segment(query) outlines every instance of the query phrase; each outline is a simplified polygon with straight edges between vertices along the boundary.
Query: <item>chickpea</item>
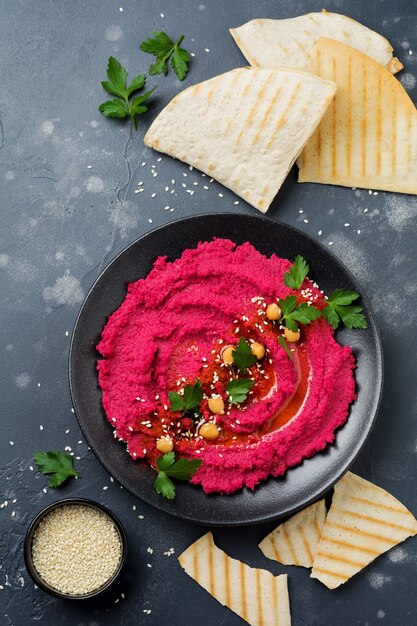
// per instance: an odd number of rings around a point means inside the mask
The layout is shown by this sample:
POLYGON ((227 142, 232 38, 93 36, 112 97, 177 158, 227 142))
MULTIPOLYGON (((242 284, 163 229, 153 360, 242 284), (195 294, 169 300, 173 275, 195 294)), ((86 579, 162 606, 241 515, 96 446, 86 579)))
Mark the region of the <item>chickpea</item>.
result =
POLYGON ((266 311, 266 315, 268 319, 273 321, 278 320, 282 317, 282 312, 280 307, 276 303, 272 303, 267 307, 266 311))
POLYGON ((217 439, 219 436, 219 430, 215 423, 207 422, 203 424, 202 424, 199 430, 199 434, 205 439, 209 441, 213 441, 217 439))
POLYGON ((299 340, 300 336, 300 330, 297 330, 297 332, 291 331, 290 329, 286 328, 284 330, 284 335, 287 340, 291 343, 297 342, 299 340))
POLYGON ((227 346, 222 350, 221 355, 223 362, 225 365, 229 365, 233 364, 233 353, 235 349, 235 346, 230 345, 228 346, 227 346))
POLYGON ((161 437, 161 438, 157 440, 156 446, 157 450, 164 454, 168 453, 172 451, 174 446, 172 439, 168 437, 161 437))
POLYGON ((265 355, 265 347, 261 344, 257 342, 251 343, 251 347, 252 353, 258 358, 256 359, 261 360, 265 355))
POLYGON ((211 412, 215 414, 224 414, 224 402, 222 398, 220 397, 212 397, 208 399, 208 406, 211 412))

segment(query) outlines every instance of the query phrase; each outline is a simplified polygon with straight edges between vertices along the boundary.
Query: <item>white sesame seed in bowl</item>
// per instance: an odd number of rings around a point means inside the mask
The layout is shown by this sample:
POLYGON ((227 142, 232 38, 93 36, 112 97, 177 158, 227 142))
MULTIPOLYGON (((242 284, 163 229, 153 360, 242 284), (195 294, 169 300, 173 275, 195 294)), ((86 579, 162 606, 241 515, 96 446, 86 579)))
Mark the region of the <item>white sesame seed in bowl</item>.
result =
POLYGON ((58 501, 42 510, 28 528, 25 539, 24 552, 26 566, 36 585, 52 595, 69 599, 84 599, 93 597, 108 589, 119 576, 127 556, 127 541, 125 532, 120 522, 115 515, 101 504, 82 498, 72 498, 58 501))

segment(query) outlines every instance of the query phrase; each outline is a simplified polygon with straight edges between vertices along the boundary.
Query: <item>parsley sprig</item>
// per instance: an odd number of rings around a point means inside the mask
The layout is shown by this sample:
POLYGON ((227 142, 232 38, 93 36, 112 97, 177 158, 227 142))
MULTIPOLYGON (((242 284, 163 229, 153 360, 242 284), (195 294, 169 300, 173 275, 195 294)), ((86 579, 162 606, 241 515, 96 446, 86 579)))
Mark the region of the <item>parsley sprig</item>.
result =
POLYGON ((288 296, 284 299, 280 299, 279 303, 282 313, 281 324, 283 324, 290 330, 297 333, 298 327, 298 323, 306 325, 317 319, 321 316, 321 311, 316 308, 315 307, 304 302, 297 306, 296 300, 296 296, 288 296))
POLYGON ((226 390, 229 397, 228 399, 231 404, 239 404, 243 402, 247 399, 248 392, 254 385, 254 381, 250 379, 242 378, 230 381, 227 385, 226 390))
POLYGON ((184 394, 182 395, 177 392, 169 392, 170 409, 174 411, 182 411, 184 414, 193 411, 198 412, 199 407, 203 397, 203 389, 200 381, 198 377, 193 385, 187 384, 184 389, 184 394))
POLYGON ((35 452, 33 456, 35 462, 38 466, 40 472, 44 474, 51 474, 47 485, 54 488, 59 486, 71 476, 80 477, 80 476, 75 470, 73 464, 73 458, 71 455, 58 451, 50 451, 46 452, 35 452))
POLYGON ((290 360, 293 361, 293 356, 288 346, 284 336, 283 335, 279 335, 281 336, 278 336, 278 343, 282 346, 290 360))
POLYGON ((185 35, 181 35, 177 41, 173 42, 169 36, 163 32, 159 31, 153 33, 154 38, 149 38, 140 44, 140 49, 145 52, 155 56, 156 62, 152 64, 149 69, 149 74, 154 75, 163 73, 165 76, 167 73, 167 62, 170 58, 170 63, 175 73, 182 82, 188 71, 188 63, 190 60, 189 52, 179 46, 185 35))
POLYGON ((253 365, 257 361, 257 357, 253 353, 249 343, 245 339, 244 337, 241 337, 236 347, 233 351, 232 355, 234 363, 239 370, 244 371, 253 365))
POLYGON ((148 107, 144 104, 157 87, 155 87, 145 93, 130 100, 130 96, 135 92, 140 90, 144 87, 146 80, 145 74, 141 74, 135 77, 128 86, 126 86, 127 72, 115 57, 109 57, 108 62, 107 74, 108 80, 100 83, 106 91, 112 95, 117 96, 112 100, 106 101, 99 106, 99 110, 104 115, 111 118, 124 118, 129 115, 135 129, 137 129, 135 115, 142 114, 148 110, 148 107))
POLYGON ((290 270, 284 274, 284 284, 288 287, 298 290, 301 286, 304 280, 307 276, 310 268, 304 258, 299 255, 295 258, 294 263, 290 270))
POLYGON ((359 298, 359 294, 354 291, 347 291, 340 289, 336 289, 329 297, 326 302, 326 306, 322 312, 323 317, 334 329, 338 328, 341 322, 349 329, 355 328, 366 329, 368 325, 365 317, 363 313, 363 308, 357 305, 350 304, 359 298))
POLYGON ((202 459, 189 459, 183 458, 175 460, 175 452, 170 452, 157 458, 156 461, 158 475, 153 484, 155 491, 166 498, 171 499, 175 498, 175 486, 171 479, 172 478, 179 480, 188 481, 201 465, 202 459))

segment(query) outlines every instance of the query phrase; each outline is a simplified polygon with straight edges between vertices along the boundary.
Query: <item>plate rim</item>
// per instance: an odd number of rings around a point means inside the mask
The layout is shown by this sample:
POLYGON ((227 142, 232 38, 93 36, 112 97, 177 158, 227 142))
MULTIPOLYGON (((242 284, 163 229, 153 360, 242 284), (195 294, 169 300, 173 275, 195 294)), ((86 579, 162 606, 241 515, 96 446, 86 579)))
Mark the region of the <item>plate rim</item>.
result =
MULTIPOLYGON (((217 211, 182 217, 156 227, 145 233, 127 245, 111 259, 94 280, 82 302, 75 320, 70 340, 68 358, 68 371, 70 394, 78 424, 92 452, 109 474, 133 496, 159 512, 202 526, 229 527, 247 526, 270 522, 288 517, 305 508, 329 492, 348 470, 355 461, 364 447, 370 436, 373 429, 381 407, 385 378, 384 355, 381 333, 372 307, 367 295, 352 272, 337 255, 312 236, 297 228, 280 220, 276 220, 263 215, 227 211, 223 212, 217 211), (79 416, 74 388, 73 361, 74 357, 73 352, 77 329, 85 307, 96 287, 106 272, 125 254, 133 247, 137 246, 141 241, 159 231, 168 230, 173 226, 183 222, 197 221, 208 217, 225 219, 229 217, 238 218, 249 218, 266 222, 278 227, 282 226, 302 237, 314 245, 319 247, 337 263, 359 289, 362 301, 369 315, 376 338, 376 358, 378 367, 378 399, 374 398, 374 407, 372 419, 368 424, 365 436, 359 438, 349 459, 341 464, 342 468, 337 477, 326 481, 326 485, 314 491, 309 499, 294 507, 284 514, 257 516, 248 520, 202 520, 176 510, 169 511, 158 507, 158 505, 139 496, 118 477, 116 472, 110 470, 97 451, 95 445, 87 435, 79 416)), ((325 452, 331 444, 327 444, 321 452, 325 452)), ((262 487, 262 483, 255 488, 254 493, 262 487)), ((227 498, 233 497, 234 494, 221 496, 227 498)), ((302 460, 307 461, 314 456, 302 460)), ((185 243, 184 250, 188 248, 185 243)), ((111 316, 112 311, 106 315, 111 316)), ((202 241, 206 240, 203 236, 202 241)))

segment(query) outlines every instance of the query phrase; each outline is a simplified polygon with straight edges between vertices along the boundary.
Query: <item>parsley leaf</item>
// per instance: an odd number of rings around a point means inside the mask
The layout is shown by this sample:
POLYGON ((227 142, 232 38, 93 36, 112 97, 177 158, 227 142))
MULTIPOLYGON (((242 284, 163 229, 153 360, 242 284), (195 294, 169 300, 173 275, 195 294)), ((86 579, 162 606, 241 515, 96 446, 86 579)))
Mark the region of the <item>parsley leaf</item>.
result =
POLYGON ((295 289, 299 289, 301 286, 309 271, 309 266, 302 256, 298 255, 295 259, 294 263, 290 270, 284 274, 284 284, 288 287, 295 289))
POLYGON ((158 474, 153 484, 153 487, 158 494, 170 500, 175 498, 175 486, 171 480, 167 477, 165 473, 161 471, 158 474))
POLYGON ((41 473, 46 474, 51 474, 48 484, 49 486, 54 488, 60 486, 69 476, 81 477, 74 469, 72 456, 59 451, 49 451, 47 452, 35 452, 33 456, 35 462, 38 466, 41 473))
POLYGON ((229 396, 229 402, 232 404, 239 404, 245 401, 247 397, 248 391, 254 386, 254 381, 249 379, 243 378, 241 379, 237 379, 230 381, 227 385, 226 390, 229 396))
POLYGON ((251 366, 257 361, 257 357, 253 353, 249 343, 245 339, 244 337, 241 337, 237 345, 232 354, 234 363, 238 369, 243 371, 247 369, 251 366))
POLYGON ((184 37, 182 34, 175 44, 165 32, 153 32, 154 38, 149 38, 140 44, 140 49, 145 52, 155 56, 156 62, 150 66, 149 72, 151 75, 162 74, 167 75, 167 67, 166 63, 170 58, 170 63, 175 73, 182 82, 188 71, 188 63, 190 59, 189 53, 183 48, 179 47, 184 37))
POLYGON ((141 96, 133 99, 131 103, 128 98, 135 92, 143 88, 146 81, 145 75, 141 74, 135 77, 126 88, 127 70, 113 57, 109 57, 108 62, 107 73, 108 81, 102 81, 101 83, 104 89, 112 95, 117 96, 112 100, 106 101, 99 106, 99 110, 104 115, 111 118, 124 118, 129 115, 135 129, 137 128, 136 124, 135 115, 145 113, 149 108, 143 104, 150 96, 156 88, 155 87, 141 96))
POLYGON ((321 316, 321 311, 313 306, 303 302, 290 314, 292 318, 302 324, 308 324, 315 320, 321 316))
POLYGON ((366 319, 363 313, 363 308, 356 305, 351 305, 351 303, 358 299, 360 296, 357 292, 338 289, 331 294, 326 302, 326 306, 322 313, 323 318, 334 328, 337 329, 341 322, 349 329, 356 328, 365 329, 368 327, 366 319))
POLYGON ((280 299, 279 301, 279 305, 281 309, 283 318, 287 317, 296 307, 296 296, 288 296, 284 299, 280 299))
POLYGON ((321 311, 315 307, 304 302, 297 306, 296 303, 296 296, 288 296, 284 299, 279 299, 279 305, 282 311, 281 323, 284 323, 287 328, 293 332, 297 332, 298 328, 297 322, 301 324, 308 324, 315 320, 321 316, 321 311))
POLYGON ((293 361, 293 356, 288 346, 284 336, 282 335, 281 334, 278 338, 278 341, 279 343, 283 348, 287 354, 290 360, 293 361))
POLYGON ((182 395, 176 392, 169 392, 169 398, 172 411, 180 411, 187 412, 199 407, 200 404, 203 398, 203 392, 200 380, 197 378, 195 383, 192 385, 187 384, 184 389, 184 394, 182 395))
POLYGON ((182 458, 175 461, 175 452, 171 452, 159 457, 156 460, 158 474, 153 486, 157 493, 169 499, 175 498, 175 486, 170 477, 180 480, 188 481, 197 470, 202 463, 202 459, 190 459, 182 458))
POLYGON ((171 451, 171 452, 165 454, 157 458, 156 462, 159 470, 164 471, 168 470, 171 465, 175 462, 175 452, 171 451))

